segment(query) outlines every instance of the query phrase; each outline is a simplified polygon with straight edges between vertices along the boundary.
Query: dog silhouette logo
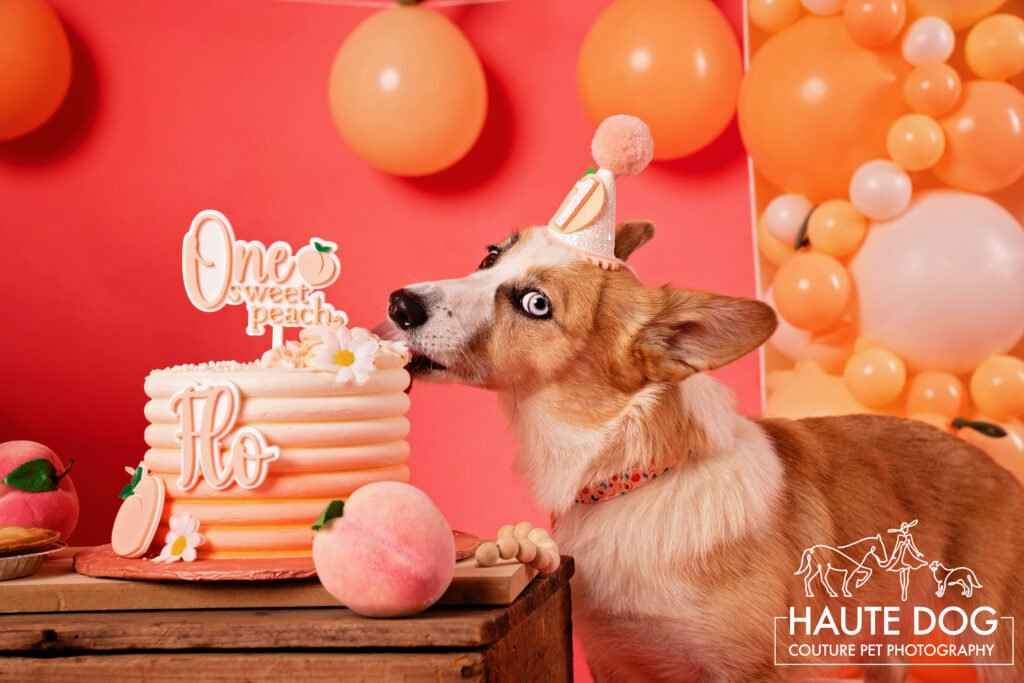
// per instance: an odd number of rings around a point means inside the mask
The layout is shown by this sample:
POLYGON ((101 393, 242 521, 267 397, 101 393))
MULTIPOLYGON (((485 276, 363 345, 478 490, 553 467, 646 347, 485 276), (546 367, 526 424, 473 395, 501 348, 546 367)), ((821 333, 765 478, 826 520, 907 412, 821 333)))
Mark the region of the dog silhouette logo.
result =
POLYGON ((924 555, 915 545, 911 529, 919 523, 916 519, 910 522, 902 522, 898 528, 888 529, 887 533, 896 535, 892 551, 888 554, 881 533, 841 546, 815 545, 803 550, 799 567, 794 575, 804 575, 804 588, 806 597, 813 598, 812 581, 817 578, 829 596, 839 597, 831 581, 841 577, 840 589, 844 597, 852 597, 849 583, 854 582, 854 588, 861 588, 872 576, 874 571, 881 570, 899 574, 902 601, 907 601, 910 573, 927 566, 931 569, 938 586, 937 597, 942 597, 947 587, 954 584, 961 586, 962 594, 970 598, 975 588, 983 588, 972 570, 966 567, 947 568, 938 561, 933 561, 929 564, 924 555))
POLYGON ((956 584, 960 585, 963 597, 971 597, 974 589, 983 587, 972 570, 966 567, 947 568, 938 561, 932 561, 929 566, 938 585, 936 596, 941 598, 949 586, 956 584))

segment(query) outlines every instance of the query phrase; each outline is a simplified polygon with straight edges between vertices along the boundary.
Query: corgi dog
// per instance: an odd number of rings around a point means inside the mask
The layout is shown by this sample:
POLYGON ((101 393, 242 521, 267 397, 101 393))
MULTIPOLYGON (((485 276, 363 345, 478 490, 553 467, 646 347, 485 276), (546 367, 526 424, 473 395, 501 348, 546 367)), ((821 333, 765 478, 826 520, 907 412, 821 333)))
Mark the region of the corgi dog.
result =
MULTIPOLYGON (((781 681, 804 675, 806 668, 783 665, 787 654, 776 647, 777 620, 792 615, 847 614, 877 606, 903 607, 904 629, 899 637, 857 623, 859 634, 842 637, 865 642, 908 638, 911 605, 960 608, 969 616, 982 604, 1001 617, 1024 617, 1024 492, 1015 478, 974 446, 921 422, 885 416, 857 415, 796 420, 750 418, 735 412, 731 393, 705 373, 753 351, 769 338, 778 323, 773 309, 761 301, 665 287, 645 288, 628 266, 608 270, 581 259, 535 227, 517 233, 490 247, 478 269, 465 277, 411 285, 391 294, 389 313, 396 335, 415 352, 409 368, 416 380, 467 384, 496 392, 520 444, 516 467, 529 481, 537 503, 553 513, 553 535, 563 553, 574 556, 573 620, 596 681, 781 681), (951 590, 939 604, 927 562, 971 567, 985 587, 969 598, 951 590)), ((982 677, 994 681, 1024 681, 1024 637, 1001 625, 992 650, 974 657, 982 677)), ((867 661, 867 681, 901 681, 908 673, 911 654, 899 649, 867 661)), ((615 225, 614 256, 623 261, 655 234, 651 222, 633 221, 615 225)), ((975 639, 970 627, 950 643, 975 639)), ((856 654, 844 661, 864 663, 856 654)))

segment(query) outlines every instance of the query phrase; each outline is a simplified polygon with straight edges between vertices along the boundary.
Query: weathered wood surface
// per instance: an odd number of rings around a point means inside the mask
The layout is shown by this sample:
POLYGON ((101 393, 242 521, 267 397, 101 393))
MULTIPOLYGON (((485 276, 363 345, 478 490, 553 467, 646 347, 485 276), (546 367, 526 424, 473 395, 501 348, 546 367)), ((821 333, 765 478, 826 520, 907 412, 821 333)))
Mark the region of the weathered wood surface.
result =
MULTIPOLYGON (((487 675, 484 664, 485 654, 473 651, 441 653, 185 653, 91 655, 41 659, 25 657, 0 657, 0 677, 9 680, 128 681, 247 681, 339 680, 370 683, 385 681, 429 681, 438 683, 495 680, 487 675)), ((503 680, 543 680, 512 677, 503 680)))
MULTIPOLYGON (((0 613, 52 612, 233 608, 332 607, 338 604, 316 579, 257 582, 238 581, 234 582, 140 581, 96 578, 73 572, 71 564, 75 549, 69 549, 47 560, 36 575, 0 583, 0 613)), ((477 566, 474 559, 457 563, 452 585, 438 603, 445 605, 509 605, 538 573, 533 568, 517 563, 513 563, 484 568, 477 566)))
POLYGON ((566 557, 556 574, 538 577, 509 607, 435 607, 422 614, 402 619, 367 619, 340 607, 265 609, 177 610, 142 612, 123 611, 13 614, 0 615, 0 654, 142 650, 169 650, 310 649, 479 648, 488 646, 509 634, 564 588, 566 592, 558 595, 568 611, 568 581, 573 571, 573 559, 566 557))

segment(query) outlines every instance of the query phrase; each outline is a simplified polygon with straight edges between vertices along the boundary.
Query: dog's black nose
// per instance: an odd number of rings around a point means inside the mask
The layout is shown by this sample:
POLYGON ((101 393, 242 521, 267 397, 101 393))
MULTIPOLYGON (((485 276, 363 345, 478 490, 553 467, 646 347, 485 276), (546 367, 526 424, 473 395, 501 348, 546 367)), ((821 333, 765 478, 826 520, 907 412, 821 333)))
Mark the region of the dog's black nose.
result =
POLYGON ((401 328, 405 330, 419 326, 425 323, 429 317, 422 300, 418 295, 403 288, 391 293, 389 300, 388 316, 401 328))

